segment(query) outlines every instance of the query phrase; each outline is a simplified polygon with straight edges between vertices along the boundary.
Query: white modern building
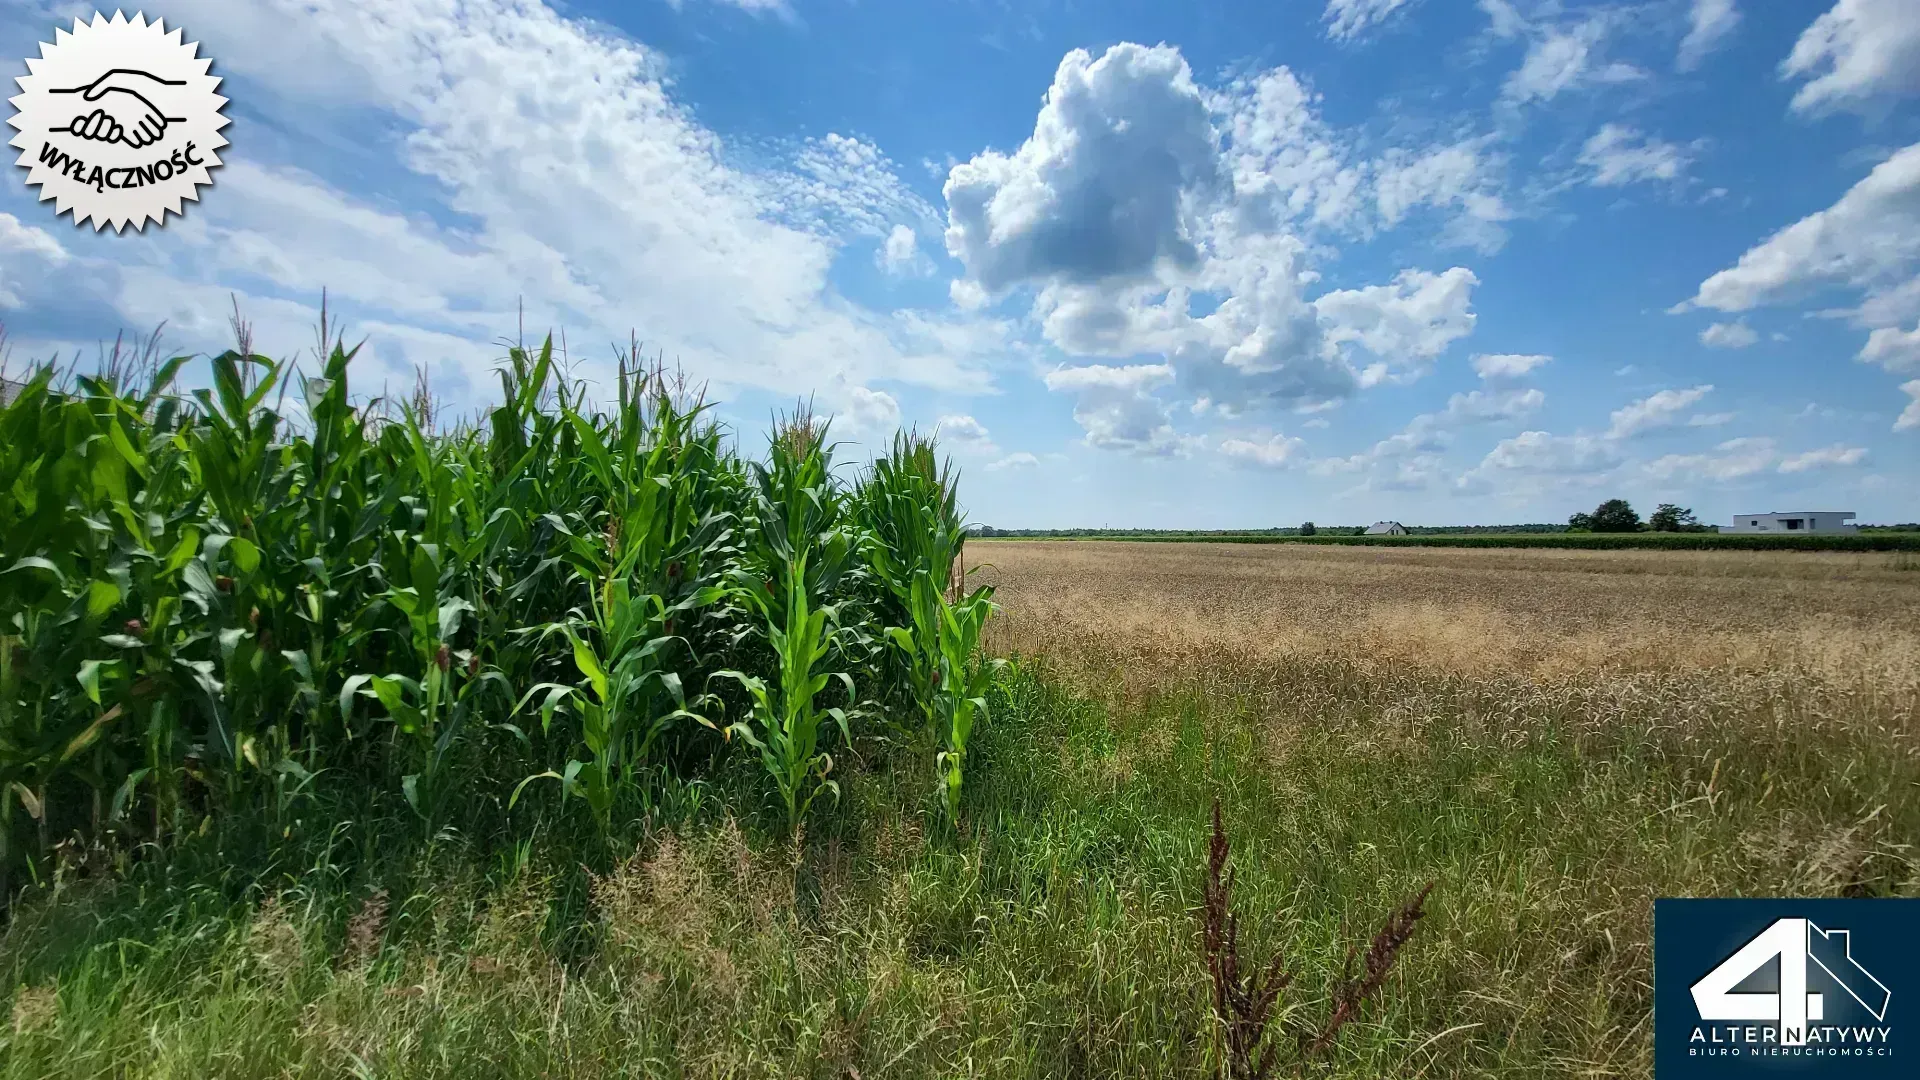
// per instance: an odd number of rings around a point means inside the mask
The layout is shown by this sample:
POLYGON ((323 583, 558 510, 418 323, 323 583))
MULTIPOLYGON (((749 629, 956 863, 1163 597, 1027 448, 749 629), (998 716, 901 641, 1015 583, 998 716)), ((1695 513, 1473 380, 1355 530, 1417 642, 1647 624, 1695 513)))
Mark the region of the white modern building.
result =
POLYGON ((1804 511, 1800 512, 1774 512, 1737 515, 1732 525, 1719 527, 1721 533, 1855 533, 1858 527, 1846 521, 1857 516, 1854 512, 1804 511))
POLYGON ((1403 536, 1408 534, 1405 527, 1396 521, 1382 521, 1375 523, 1366 530, 1366 535, 1382 535, 1403 536))

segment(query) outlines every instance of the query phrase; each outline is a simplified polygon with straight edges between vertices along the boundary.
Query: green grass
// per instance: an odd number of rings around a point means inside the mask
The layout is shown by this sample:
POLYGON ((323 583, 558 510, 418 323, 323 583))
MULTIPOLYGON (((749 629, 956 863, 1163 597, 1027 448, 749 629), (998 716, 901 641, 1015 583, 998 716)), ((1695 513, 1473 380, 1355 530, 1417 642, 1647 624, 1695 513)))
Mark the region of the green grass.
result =
POLYGON ((1398 536, 1310 536, 1195 532, 1085 535, 1061 534, 1025 537, 977 537, 975 542, 990 543, 1000 540, 1201 542, 1243 544, 1295 544, 1454 547, 1526 547, 1530 548, 1772 551, 1920 551, 1920 532, 1885 532, 1795 536, 1760 534, 1681 533, 1585 533, 1437 534, 1398 536))
POLYGON ((555 816, 537 837, 516 836, 494 799, 471 799, 437 837, 423 838, 397 798, 373 791, 360 806, 300 802, 281 837, 230 819, 163 858, 69 883, 21 909, 0 942, 15 1024, 0 1036, 0 1076, 148 1076, 1211 1076, 1214 1038, 1196 932, 1209 800, 1221 799, 1240 877, 1236 903, 1256 958, 1282 947, 1297 980, 1282 1027, 1314 1024, 1345 944, 1364 940, 1402 897, 1436 879, 1434 899, 1379 1000, 1345 1031, 1329 1065, 1340 1076, 1648 1075, 1651 899, 1661 895, 1920 894, 1905 840, 1920 832, 1910 701, 1764 675, 1644 677, 1606 682, 1480 681, 1338 661, 1252 674, 1198 672, 1131 704, 1103 705, 1068 692, 1038 664, 1001 679, 970 757, 962 830, 950 836, 933 824, 920 759, 870 740, 845 767, 846 801, 817 815, 795 860, 783 817, 739 758, 691 785, 663 781, 648 808, 626 807, 608 843, 576 816, 555 816), (350 927, 377 889, 388 915, 350 927))

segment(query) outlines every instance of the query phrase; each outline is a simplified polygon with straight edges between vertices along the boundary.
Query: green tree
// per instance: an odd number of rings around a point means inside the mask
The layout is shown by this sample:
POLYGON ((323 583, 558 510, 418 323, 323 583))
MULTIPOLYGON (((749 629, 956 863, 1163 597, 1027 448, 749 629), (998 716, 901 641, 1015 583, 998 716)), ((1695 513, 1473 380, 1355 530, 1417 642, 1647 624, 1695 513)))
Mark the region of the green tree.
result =
POLYGON ((1592 514, 1590 527, 1593 532, 1608 533, 1635 532, 1641 529, 1641 519, 1625 499, 1609 499, 1599 505, 1592 514))
POLYGON ((1311 536, 1316 535, 1317 531, 1315 524, 1311 521, 1307 521, 1302 524, 1299 529, 1299 535, 1306 536, 1311 536))
POLYGON ((1686 531, 1698 525, 1697 519, 1691 510, 1671 503, 1663 503, 1648 517, 1648 526, 1655 532, 1677 532, 1686 531))
POLYGON ((1569 531, 1584 532, 1592 532, 1594 524, 1593 515, 1582 512, 1571 515, 1568 522, 1569 531))

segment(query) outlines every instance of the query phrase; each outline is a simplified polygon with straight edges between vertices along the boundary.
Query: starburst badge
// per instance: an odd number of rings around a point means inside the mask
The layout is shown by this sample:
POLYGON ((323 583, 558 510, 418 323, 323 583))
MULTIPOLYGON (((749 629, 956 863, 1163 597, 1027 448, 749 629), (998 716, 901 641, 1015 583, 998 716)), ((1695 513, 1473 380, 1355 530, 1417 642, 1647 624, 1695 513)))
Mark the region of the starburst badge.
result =
POLYGON ((181 28, 166 30, 159 19, 149 24, 140 12, 130 20, 117 10, 111 20, 96 12, 91 23, 76 19, 71 32, 56 28, 54 44, 41 43, 41 57, 26 59, 29 74, 16 79, 21 93, 9 99, 15 111, 8 124, 19 131, 9 144, 22 151, 15 164, 27 170, 26 184, 40 188, 39 200, 55 200, 55 216, 71 213, 76 226, 92 221, 95 230, 143 230, 149 220, 163 225, 167 214, 181 215, 183 201, 199 201, 199 188, 212 184, 211 170, 220 164, 216 151, 228 142, 219 132, 230 122, 221 112, 228 100, 216 93, 222 79, 208 74, 212 59, 198 57, 198 42, 184 42, 181 28))

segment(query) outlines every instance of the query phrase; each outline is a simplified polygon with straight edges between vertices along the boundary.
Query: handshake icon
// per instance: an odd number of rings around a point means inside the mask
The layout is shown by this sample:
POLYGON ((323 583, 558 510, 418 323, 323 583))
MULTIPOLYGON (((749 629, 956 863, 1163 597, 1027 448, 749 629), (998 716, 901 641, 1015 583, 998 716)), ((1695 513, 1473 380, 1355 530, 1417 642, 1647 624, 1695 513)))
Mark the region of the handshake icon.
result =
POLYGON ((165 87, 185 86, 184 80, 167 80, 135 69, 113 69, 87 84, 67 89, 53 89, 51 93, 78 95, 81 104, 67 127, 51 129, 98 142, 121 143, 134 148, 144 148, 160 141, 170 123, 183 123, 183 117, 168 117, 155 101, 166 97, 165 87))

